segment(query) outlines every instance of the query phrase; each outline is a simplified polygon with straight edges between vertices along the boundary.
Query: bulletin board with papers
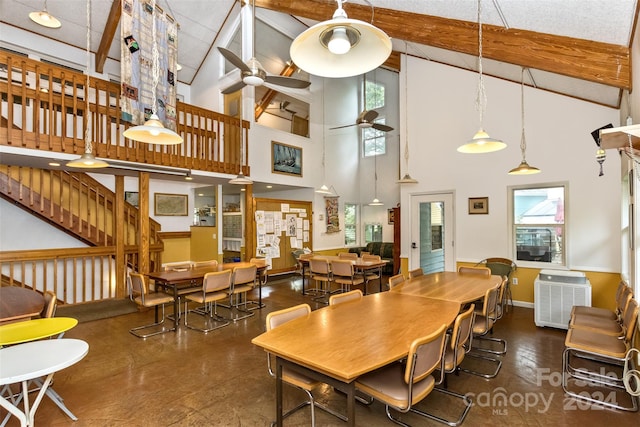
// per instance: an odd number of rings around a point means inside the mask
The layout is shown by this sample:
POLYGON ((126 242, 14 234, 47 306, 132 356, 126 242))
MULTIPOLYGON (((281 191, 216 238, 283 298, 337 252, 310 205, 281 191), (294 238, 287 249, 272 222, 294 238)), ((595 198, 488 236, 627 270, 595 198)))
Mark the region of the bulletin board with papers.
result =
POLYGON ((276 273, 296 270, 297 264, 292 252, 299 249, 312 249, 312 202, 302 201, 267 199, 254 198, 254 222, 256 241, 256 246, 253 256, 266 258, 270 267, 270 273, 276 273))

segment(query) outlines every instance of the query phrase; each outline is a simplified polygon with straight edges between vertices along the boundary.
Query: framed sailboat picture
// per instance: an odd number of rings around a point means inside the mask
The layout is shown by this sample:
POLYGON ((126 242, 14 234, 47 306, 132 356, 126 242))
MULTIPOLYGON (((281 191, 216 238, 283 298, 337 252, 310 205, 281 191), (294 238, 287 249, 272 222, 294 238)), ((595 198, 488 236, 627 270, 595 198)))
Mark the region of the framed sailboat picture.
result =
POLYGON ((271 151, 272 157, 272 172, 277 173, 291 175, 299 177, 302 177, 302 148, 272 141, 271 151))

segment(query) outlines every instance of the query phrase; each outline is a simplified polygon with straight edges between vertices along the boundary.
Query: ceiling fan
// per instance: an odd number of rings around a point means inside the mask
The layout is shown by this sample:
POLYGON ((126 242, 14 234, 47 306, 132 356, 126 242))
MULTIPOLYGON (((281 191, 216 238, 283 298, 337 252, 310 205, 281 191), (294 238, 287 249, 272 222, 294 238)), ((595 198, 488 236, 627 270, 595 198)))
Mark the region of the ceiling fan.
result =
MULTIPOLYGON (((230 86, 222 91, 223 94, 229 94, 241 89, 247 85, 255 86, 259 86, 265 83, 278 86, 299 89, 307 88, 311 82, 290 77, 266 74, 267 73, 255 56, 255 51, 252 51, 252 56, 246 63, 234 53, 227 49, 219 46, 218 49, 225 59, 227 60, 241 71, 242 80, 230 86)), ((251 32, 253 39, 252 50, 255 50, 255 0, 252 3, 252 25, 251 32)))
MULTIPOLYGON (((389 132, 395 129, 385 124, 374 122, 380 113, 374 109, 370 110, 364 109, 358 116, 355 123, 353 124, 346 125, 330 128, 331 130, 349 127, 353 126, 357 126, 362 129, 363 128, 372 128, 384 132, 389 132)), ((367 74, 363 75, 364 82, 364 86, 366 89, 366 75, 367 74)), ((366 98, 365 100, 365 106, 366 104, 366 98)))
POLYGON ((298 113, 294 110, 286 108, 290 105, 290 101, 282 101, 276 106, 272 107, 268 107, 267 110, 274 110, 285 113, 290 113, 288 114, 294 115, 298 113))

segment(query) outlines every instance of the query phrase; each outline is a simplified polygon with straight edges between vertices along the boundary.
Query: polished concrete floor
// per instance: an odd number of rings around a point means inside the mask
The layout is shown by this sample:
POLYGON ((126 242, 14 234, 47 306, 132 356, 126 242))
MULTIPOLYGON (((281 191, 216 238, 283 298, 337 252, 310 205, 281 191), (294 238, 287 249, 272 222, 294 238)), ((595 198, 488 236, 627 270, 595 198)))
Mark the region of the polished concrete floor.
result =
MULTIPOLYGON (((153 310, 82 323, 67 333, 66 337, 86 340, 91 348, 83 361, 56 374, 53 386, 79 419, 74 423, 46 397, 34 417, 38 426, 268 426, 275 415, 275 382, 267 373, 265 352, 250 343, 251 338, 263 332, 265 318, 268 312, 308 301, 314 309, 322 306, 300 294, 300 280, 296 278, 276 278, 263 288, 265 307, 250 318, 206 334, 181 327, 178 332, 142 339, 136 338, 128 332, 130 327, 150 322, 153 317, 153 310)), ((503 358, 503 366, 497 378, 489 380, 465 373, 448 377, 448 389, 471 394, 474 403, 464 424, 468 426, 588 426, 640 426, 640 414, 601 409, 566 399, 560 386, 561 360, 565 331, 536 327, 533 321, 533 310, 515 307, 496 325, 494 335, 508 340, 508 352, 503 358)), ((395 425, 386 419, 383 405, 376 402, 372 406, 356 405, 357 426, 380 426, 395 425)), ((447 415, 454 415, 462 406, 438 393, 432 393, 418 406, 447 415)), ((341 411, 345 411, 344 397, 325 386, 315 391, 320 400, 341 411)), ((287 426, 311 425, 307 408, 284 421, 287 426)), ((285 386, 285 407, 291 407, 305 397, 301 392, 285 386)), ((345 423, 318 410, 317 426, 339 426, 345 423)), ((413 425, 442 425, 404 414, 403 419, 413 425)), ((8 425, 19 425, 13 416, 8 425)))

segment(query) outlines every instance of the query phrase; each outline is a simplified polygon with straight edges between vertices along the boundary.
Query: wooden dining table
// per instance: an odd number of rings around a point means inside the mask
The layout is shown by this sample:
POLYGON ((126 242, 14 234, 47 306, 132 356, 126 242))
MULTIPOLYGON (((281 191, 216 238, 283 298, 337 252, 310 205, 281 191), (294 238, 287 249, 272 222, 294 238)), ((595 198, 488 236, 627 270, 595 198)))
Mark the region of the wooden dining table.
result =
MULTIPOLYGON (((178 300, 178 291, 185 288, 196 288, 201 287, 203 279, 206 273, 228 270, 256 265, 258 275, 264 275, 269 265, 263 262, 250 263, 252 262, 235 262, 233 263, 225 263, 214 266, 208 266, 186 269, 154 272, 146 273, 146 276, 154 280, 157 285, 171 291, 174 297, 174 313, 179 313, 178 300)), ((258 278, 259 298, 258 307, 263 307, 261 290, 263 281, 258 278)), ((174 327, 177 332, 179 322, 179 316, 174 315, 174 327)), ((156 317, 157 315, 157 306, 156 308, 156 317)))
POLYGON ((444 324, 448 325, 452 323, 459 311, 459 303, 429 298, 420 298, 399 293, 382 292, 365 296, 359 301, 327 307, 313 311, 307 316, 293 320, 254 338, 251 342, 273 354, 276 359, 276 409, 277 425, 282 426, 282 370, 283 366, 321 381, 345 393, 347 397, 347 416, 349 425, 355 426, 355 380, 361 375, 406 357, 411 342, 417 338, 430 334, 444 324))
POLYGON ((19 320, 28 319, 39 315, 44 307, 45 301, 42 294, 29 288, 25 288, 17 286, 4 286, 0 288, 0 322, 7 322, 19 320))
POLYGON ((496 275, 487 276, 470 273, 462 273, 446 271, 418 276, 414 278, 406 280, 393 288, 389 292, 401 294, 424 297, 455 302, 461 305, 475 301, 484 297, 487 290, 494 288, 501 283, 503 277, 496 275))
MULTIPOLYGON (((352 262, 356 271, 366 276, 366 273, 375 270, 378 272, 379 282, 379 291, 382 292, 382 268, 389 262, 388 260, 372 261, 364 261, 360 258, 351 259, 349 258, 342 258, 338 256, 324 255, 317 255, 312 257, 315 259, 322 259, 330 262, 334 260, 347 260, 352 262)), ((310 258, 301 258, 297 260, 301 264, 302 282, 302 295, 306 295, 305 290, 305 284, 306 270, 309 265, 310 258)), ((367 283, 365 280, 364 292, 365 296, 367 293, 367 283)))

